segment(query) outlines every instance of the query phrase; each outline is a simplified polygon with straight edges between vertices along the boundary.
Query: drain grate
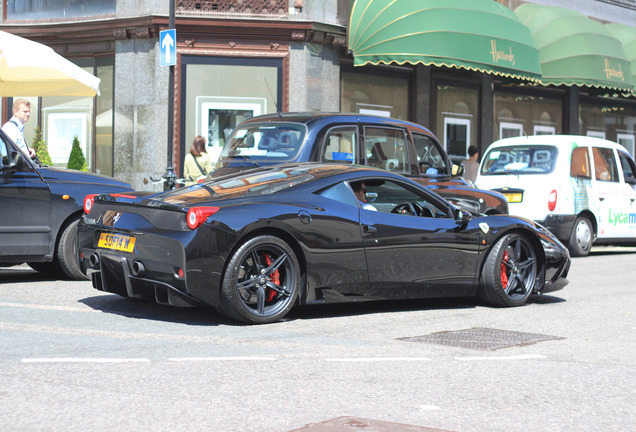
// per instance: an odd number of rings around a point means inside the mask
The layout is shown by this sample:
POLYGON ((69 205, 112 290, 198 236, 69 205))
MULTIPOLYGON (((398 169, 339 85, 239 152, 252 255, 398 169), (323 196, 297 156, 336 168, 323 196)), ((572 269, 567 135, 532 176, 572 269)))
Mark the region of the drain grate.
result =
POLYGON ((421 336, 401 338, 397 339, 413 342, 420 342, 472 349, 479 350, 494 350, 516 346, 521 346, 528 345, 543 341, 563 339, 562 337, 488 328, 472 328, 468 329, 455 331, 444 331, 421 336))
POLYGON ((352 417, 341 417, 320 423, 307 425, 306 427, 292 431, 293 432, 451 432, 438 429, 434 429, 410 425, 367 419, 352 417))

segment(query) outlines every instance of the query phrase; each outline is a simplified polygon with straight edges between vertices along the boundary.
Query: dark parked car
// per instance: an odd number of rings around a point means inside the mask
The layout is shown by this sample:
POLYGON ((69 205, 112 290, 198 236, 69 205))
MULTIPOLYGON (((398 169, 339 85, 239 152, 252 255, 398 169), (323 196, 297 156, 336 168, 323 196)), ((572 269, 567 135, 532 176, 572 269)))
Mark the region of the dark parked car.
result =
POLYGON ((4 133, 0 131, 0 266, 9 266, 25 262, 38 271, 50 273, 65 273, 70 277, 76 279, 86 279, 85 275, 80 271, 77 259, 76 231, 78 222, 82 214, 82 207, 85 196, 90 193, 112 193, 130 191, 130 185, 105 176, 78 171, 38 166, 20 152, 15 145, 4 133))
POLYGON ((231 319, 248 323, 266 323, 282 319, 295 304, 334 301, 480 295, 488 303, 499 306, 520 306, 532 295, 556 290, 564 287, 570 263, 568 251, 549 231, 531 221, 507 215, 475 216, 460 210, 418 183, 388 171, 352 165, 307 163, 255 169, 164 193, 137 192, 123 196, 103 195, 87 197, 87 214, 79 224, 78 237, 82 270, 91 276, 94 288, 123 296, 178 306, 209 305, 231 319), (367 204, 357 200, 354 189, 367 204))
POLYGON ((508 214, 508 203, 504 195, 494 191, 477 189, 461 177, 464 167, 453 164, 435 136, 426 128, 414 123, 382 117, 357 114, 337 113, 283 113, 259 116, 246 120, 237 126, 224 148, 214 173, 215 177, 246 168, 276 164, 314 161, 319 162, 359 164, 381 168, 410 177, 428 187, 463 210, 488 214, 508 214))

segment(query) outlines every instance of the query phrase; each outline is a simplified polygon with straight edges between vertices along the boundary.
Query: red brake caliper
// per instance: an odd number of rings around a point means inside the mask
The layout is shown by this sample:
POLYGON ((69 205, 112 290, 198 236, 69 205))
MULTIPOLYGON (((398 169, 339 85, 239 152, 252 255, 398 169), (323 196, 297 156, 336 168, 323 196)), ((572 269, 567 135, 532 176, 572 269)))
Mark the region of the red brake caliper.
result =
MULTIPOLYGON (((280 285, 280 274, 277 268, 270 276, 271 281, 276 285, 280 285)), ((274 297, 276 295, 276 291, 269 289, 267 295, 267 301, 271 301, 274 297)), ((268 266, 272 264, 272 261, 269 255, 265 255, 266 261, 266 262, 268 266)))
POLYGON ((506 262, 508 262, 509 258, 507 252, 505 250, 502 258, 501 269, 501 279, 502 287, 505 289, 507 287, 508 281, 508 277, 506 271, 506 262))

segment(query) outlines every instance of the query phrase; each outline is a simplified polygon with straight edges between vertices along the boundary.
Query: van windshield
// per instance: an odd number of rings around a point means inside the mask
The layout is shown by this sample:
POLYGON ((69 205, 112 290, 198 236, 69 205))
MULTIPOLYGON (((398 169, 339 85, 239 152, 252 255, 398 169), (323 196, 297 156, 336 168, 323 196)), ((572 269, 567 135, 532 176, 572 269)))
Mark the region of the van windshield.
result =
POLYGON ((285 122, 278 123, 272 122, 263 123, 251 123, 238 127, 224 147, 219 163, 234 159, 249 160, 255 165, 260 165, 262 161, 267 165, 274 163, 284 163, 293 161, 300 149, 306 133, 305 124, 285 122))
POLYGON ((558 154, 558 150, 555 146, 541 145, 510 145, 512 146, 497 147, 489 150, 484 157, 481 164, 480 173, 482 175, 529 174, 545 174, 553 172, 555 167, 558 154))

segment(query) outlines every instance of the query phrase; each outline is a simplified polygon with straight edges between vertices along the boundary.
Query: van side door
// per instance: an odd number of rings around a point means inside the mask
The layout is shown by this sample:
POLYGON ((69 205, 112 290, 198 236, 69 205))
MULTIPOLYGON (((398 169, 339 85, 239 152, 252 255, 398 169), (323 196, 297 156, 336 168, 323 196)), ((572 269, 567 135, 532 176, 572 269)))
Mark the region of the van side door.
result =
POLYGON ((622 180, 615 152, 613 148, 595 146, 591 146, 593 169, 590 198, 590 207, 597 217, 598 223, 598 231, 597 235, 599 239, 608 238, 620 238, 624 236, 627 223, 626 215, 629 208, 629 200, 625 184, 622 180))
POLYGON ((625 151, 619 149, 617 152, 620 165, 620 174, 624 192, 626 209, 625 213, 622 217, 624 223, 620 226, 624 237, 629 238, 636 238, 636 164, 631 156, 625 151))

